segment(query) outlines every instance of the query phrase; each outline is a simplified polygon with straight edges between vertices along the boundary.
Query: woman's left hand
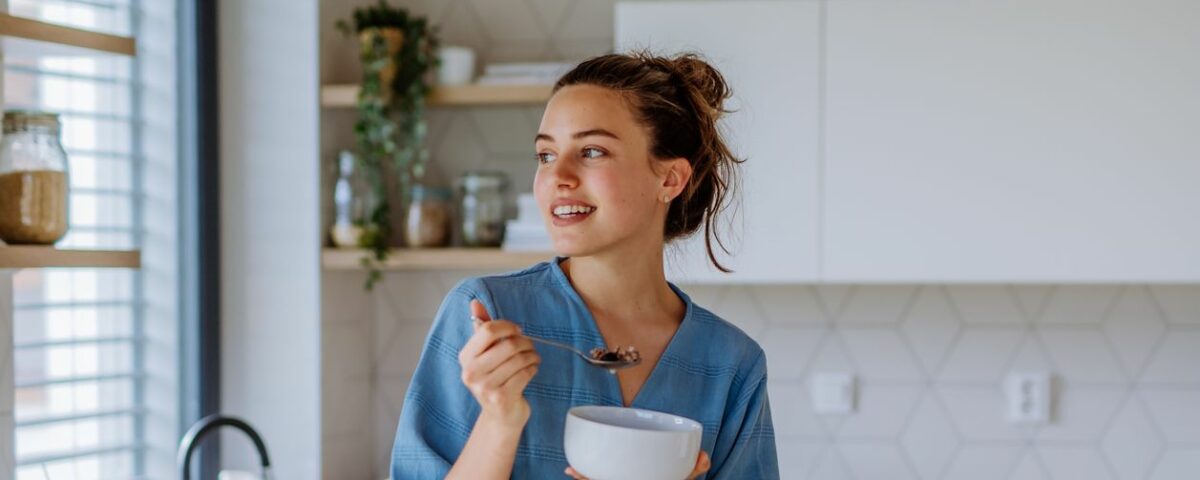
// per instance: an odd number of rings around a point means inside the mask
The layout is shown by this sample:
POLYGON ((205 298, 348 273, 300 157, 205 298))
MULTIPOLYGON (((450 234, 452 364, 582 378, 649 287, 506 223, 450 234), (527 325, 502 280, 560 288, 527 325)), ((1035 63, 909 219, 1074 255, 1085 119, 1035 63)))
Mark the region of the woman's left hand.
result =
MULTIPOLYGON (((696 464, 692 472, 688 475, 687 479, 690 480, 694 479, 707 472, 711 466, 711 462, 707 453, 702 450, 698 456, 696 464)), ((587 477, 584 477, 571 467, 568 467, 565 471, 566 474, 576 480, 587 480, 587 477)))

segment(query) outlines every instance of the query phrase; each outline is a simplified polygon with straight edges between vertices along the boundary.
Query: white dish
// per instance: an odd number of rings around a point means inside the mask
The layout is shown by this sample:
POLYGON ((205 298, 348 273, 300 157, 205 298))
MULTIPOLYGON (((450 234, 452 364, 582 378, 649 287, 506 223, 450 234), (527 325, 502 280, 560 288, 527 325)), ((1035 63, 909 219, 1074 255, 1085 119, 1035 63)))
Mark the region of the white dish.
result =
POLYGON ((568 463, 580 473, 592 480, 683 480, 694 469, 702 438, 702 426, 694 420, 671 414, 641 409, 597 406, 582 406, 570 409, 567 415, 564 436, 564 448, 568 463))

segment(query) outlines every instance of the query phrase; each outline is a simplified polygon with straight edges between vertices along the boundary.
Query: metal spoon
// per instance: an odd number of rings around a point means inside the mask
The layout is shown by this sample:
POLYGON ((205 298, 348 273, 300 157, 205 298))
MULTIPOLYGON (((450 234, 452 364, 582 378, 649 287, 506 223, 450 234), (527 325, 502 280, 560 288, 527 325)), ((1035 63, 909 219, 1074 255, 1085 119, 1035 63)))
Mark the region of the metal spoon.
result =
POLYGON ((584 353, 569 345, 553 341, 530 336, 526 335, 530 340, 566 350, 575 354, 591 365, 596 367, 608 369, 612 374, 617 370, 631 367, 641 364, 641 358, 630 361, 624 360, 605 360, 593 358, 592 356, 584 353))
MULTIPOLYGON (((620 360, 603 360, 594 358, 590 355, 580 351, 571 345, 526 335, 526 337, 532 341, 556 347, 573 353, 592 366, 606 369, 615 374, 616 370, 632 367, 641 364, 641 358, 632 361, 620 360)), ((477 317, 472 317, 473 322, 481 322, 482 320, 477 317)))

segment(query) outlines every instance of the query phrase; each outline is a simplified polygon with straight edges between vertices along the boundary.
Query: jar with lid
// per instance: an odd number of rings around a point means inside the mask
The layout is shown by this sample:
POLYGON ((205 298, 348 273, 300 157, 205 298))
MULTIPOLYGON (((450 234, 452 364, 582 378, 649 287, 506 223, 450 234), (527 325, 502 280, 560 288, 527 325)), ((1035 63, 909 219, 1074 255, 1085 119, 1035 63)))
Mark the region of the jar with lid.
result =
POLYGON ((405 219, 404 238, 408 247, 419 248, 442 247, 449 243, 450 211, 451 192, 448 188, 422 185, 413 185, 410 194, 410 200, 405 219))
POLYGON ((487 171, 466 172, 459 180, 459 186, 461 193, 461 222, 463 243, 468 246, 499 246, 503 240, 505 225, 505 196, 508 182, 507 177, 503 172, 487 171))
POLYGON ((358 168, 358 158, 353 152, 342 150, 338 157, 338 177, 334 185, 334 221, 329 233, 334 245, 341 248, 355 248, 363 246, 361 241, 366 233, 369 216, 374 205, 373 196, 366 181, 362 177, 358 168))
POLYGON ((69 173, 67 155, 60 142, 60 122, 57 114, 34 111, 8 111, 3 116, 3 137, 0 141, 0 240, 10 244, 53 244, 64 236, 69 226, 69 173))

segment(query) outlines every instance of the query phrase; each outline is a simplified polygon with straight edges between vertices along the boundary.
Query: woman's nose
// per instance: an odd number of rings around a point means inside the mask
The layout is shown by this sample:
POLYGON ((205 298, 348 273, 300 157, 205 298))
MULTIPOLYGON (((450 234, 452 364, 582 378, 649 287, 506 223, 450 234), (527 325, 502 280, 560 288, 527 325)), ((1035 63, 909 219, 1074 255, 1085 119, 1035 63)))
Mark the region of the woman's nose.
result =
POLYGON ((571 164, 571 159, 559 159, 549 165, 551 180, 556 188, 575 188, 578 184, 578 177, 571 164))

